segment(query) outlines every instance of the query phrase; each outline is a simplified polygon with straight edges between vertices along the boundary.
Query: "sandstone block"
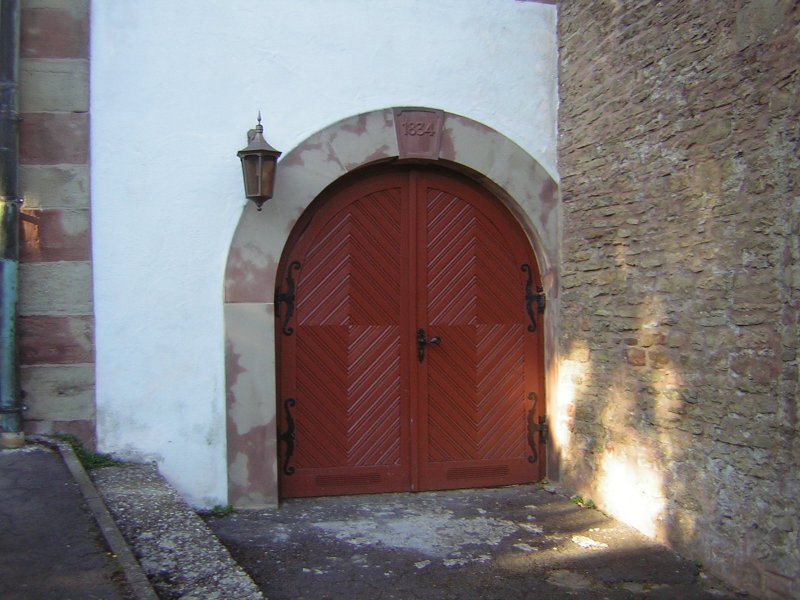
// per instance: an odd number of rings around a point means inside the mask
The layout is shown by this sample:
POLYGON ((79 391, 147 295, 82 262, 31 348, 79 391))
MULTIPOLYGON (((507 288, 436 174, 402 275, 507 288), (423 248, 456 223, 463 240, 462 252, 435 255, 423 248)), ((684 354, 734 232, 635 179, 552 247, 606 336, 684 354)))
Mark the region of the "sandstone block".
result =
POLYGON ((89 112, 89 102, 88 59, 26 59, 21 61, 19 81, 20 91, 20 110, 25 113, 54 111, 75 112, 89 112))
POLYGON ((19 314, 23 316, 31 315, 76 316, 92 314, 92 290, 91 267, 89 262, 83 262, 24 263, 20 265, 19 290, 19 314))
POLYGON ((20 363, 24 365, 65 364, 88 363, 93 362, 93 318, 89 316, 77 317, 23 316, 18 321, 20 363))
POLYGON ((88 162, 89 142, 89 118, 87 113, 23 113, 19 131, 20 163, 25 164, 84 164, 88 162))
POLYGON ((81 17, 88 18, 89 10, 90 0, 21 0, 22 9, 55 9, 67 11, 74 17, 81 17))
POLYGON ((20 165, 20 185, 25 207, 33 209, 40 208, 83 208, 89 206, 89 165, 20 165))
POLYGON ((656 367, 660 367, 668 365, 670 361, 669 355, 664 349, 660 348, 653 348, 649 350, 648 349, 647 354, 648 358, 652 365, 656 367))
POLYGON ((88 10, 84 13, 75 10, 84 2, 78 2, 76 7, 47 7, 23 6, 20 19, 20 58, 88 58, 89 40, 89 27, 88 10))
POLYGON ((627 348, 625 352, 625 356, 627 363, 633 366, 644 366, 646 362, 647 355, 645 350, 637 347, 633 347, 631 348, 627 348))
POLYGON ((644 347, 649 347, 655 345, 663 345, 665 342, 665 335, 657 332, 646 332, 641 335, 640 344, 644 347))
POLYGON ((89 261, 91 252, 89 229, 89 209, 57 209, 43 210, 22 208, 20 219, 20 262, 57 261, 89 261))
POLYGON ((24 416, 25 420, 46 421, 65 421, 92 420, 95 414, 94 397, 94 365, 59 365, 57 366, 38 366, 24 367, 20 369, 20 384, 25 393, 25 403, 28 408, 24 416))

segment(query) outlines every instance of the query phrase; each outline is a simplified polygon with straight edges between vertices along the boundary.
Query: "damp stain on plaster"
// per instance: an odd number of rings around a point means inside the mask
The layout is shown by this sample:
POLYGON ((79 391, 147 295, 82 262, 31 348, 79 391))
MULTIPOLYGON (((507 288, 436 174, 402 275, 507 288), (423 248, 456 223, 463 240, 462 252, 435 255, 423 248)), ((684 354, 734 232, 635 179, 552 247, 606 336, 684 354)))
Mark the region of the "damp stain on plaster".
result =
POLYGON ((541 222, 544 229, 547 229, 547 225, 552 211, 557 205, 557 194, 558 186, 553 180, 548 177, 543 183, 539 193, 539 200, 541 207, 541 222))

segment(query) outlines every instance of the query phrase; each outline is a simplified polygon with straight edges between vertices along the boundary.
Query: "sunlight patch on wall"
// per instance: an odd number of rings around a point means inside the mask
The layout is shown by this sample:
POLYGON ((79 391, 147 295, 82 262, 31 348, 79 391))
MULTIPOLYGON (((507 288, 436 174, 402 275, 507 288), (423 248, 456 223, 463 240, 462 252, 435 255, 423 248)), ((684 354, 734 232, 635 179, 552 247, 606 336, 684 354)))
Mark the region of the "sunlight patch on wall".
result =
POLYGON ((579 392, 587 387, 591 377, 588 346, 584 340, 573 344, 559 365, 558 375, 557 394, 551 408, 551 433, 558 447, 564 448, 570 443, 575 413, 575 402, 579 392))
POLYGON ((663 479, 660 470, 655 467, 644 449, 631 449, 627 452, 613 451, 605 453, 600 466, 598 491, 600 495, 600 504, 604 510, 650 537, 659 537, 666 506, 666 500, 663 493, 663 479))

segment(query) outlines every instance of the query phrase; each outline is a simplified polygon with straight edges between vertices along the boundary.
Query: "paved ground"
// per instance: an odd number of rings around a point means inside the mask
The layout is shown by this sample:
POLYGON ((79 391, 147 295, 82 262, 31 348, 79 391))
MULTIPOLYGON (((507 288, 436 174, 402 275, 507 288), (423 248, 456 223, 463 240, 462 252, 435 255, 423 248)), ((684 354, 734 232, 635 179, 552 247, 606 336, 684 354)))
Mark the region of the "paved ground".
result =
POLYGON ((255 600, 262 597, 259 586, 269 600, 422 600, 503 600, 562 598, 620 599, 637 598, 694 600, 743 598, 704 577, 696 566, 596 511, 577 507, 563 496, 532 486, 464 491, 295 500, 269 511, 239 511, 227 517, 205 517, 209 524, 258 584, 257 588, 208 528, 151 465, 129 465, 95 470, 93 485, 70 449, 50 450, 52 441, 15 450, 0 450, 0 597, 4 600, 156 600, 155 587, 161 600, 255 600), (115 548, 116 556, 108 552, 103 536, 115 548))
POLYGON ((577 507, 566 498, 533 485, 497 489, 312 499, 286 501, 278 510, 238 511, 229 517, 207 517, 208 524, 271 600, 422 600, 506 600, 556 598, 617 599, 644 598, 677 600, 744 598, 712 582, 694 565, 597 511, 577 507))
POLYGON ((119 566, 107 548, 94 519, 75 481, 57 452, 44 447, 34 445, 12 450, 0 450, 0 572, 0 598, 7 600, 115 600, 132 598, 119 566))

